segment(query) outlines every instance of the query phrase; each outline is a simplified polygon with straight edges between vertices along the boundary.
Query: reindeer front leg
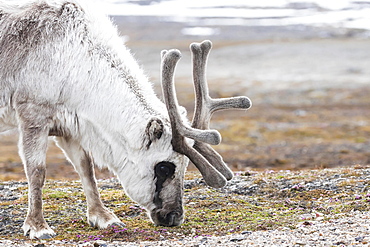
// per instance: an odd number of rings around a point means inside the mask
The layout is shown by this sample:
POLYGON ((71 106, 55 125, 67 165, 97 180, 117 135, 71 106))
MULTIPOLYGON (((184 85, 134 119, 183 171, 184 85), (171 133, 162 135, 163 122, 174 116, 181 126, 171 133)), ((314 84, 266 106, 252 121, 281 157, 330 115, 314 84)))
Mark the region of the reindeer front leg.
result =
POLYGON ((30 110, 25 117, 23 114, 19 114, 20 126, 19 152, 23 162, 28 182, 28 211, 27 216, 22 227, 25 235, 29 234, 30 238, 45 239, 53 237, 55 234, 53 230, 48 226, 43 216, 42 207, 42 190, 45 180, 46 163, 45 165, 48 137, 48 129, 45 124, 45 121, 41 121, 26 119, 33 113, 30 110))
POLYGON ((115 214, 105 207, 101 201, 96 182, 94 170, 94 165, 92 161, 90 156, 84 151, 78 143, 64 138, 57 137, 56 140, 57 144, 64 152, 67 157, 71 162, 74 166, 80 177, 86 197, 88 210, 87 211, 87 215, 88 221, 91 226, 96 227, 101 229, 106 228, 111 225, 115 225, 124 226, 124 224, 119 220, 115 214))

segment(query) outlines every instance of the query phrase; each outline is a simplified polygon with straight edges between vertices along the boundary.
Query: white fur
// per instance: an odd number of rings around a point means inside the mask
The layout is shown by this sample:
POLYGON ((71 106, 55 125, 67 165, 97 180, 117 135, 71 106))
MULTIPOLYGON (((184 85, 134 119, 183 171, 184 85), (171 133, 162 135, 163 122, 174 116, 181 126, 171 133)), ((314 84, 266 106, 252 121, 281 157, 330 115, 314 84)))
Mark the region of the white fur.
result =
MULTIPOLYGON (((0 63, 6 61, 5 66, 0 67, 0 131, 19 128, 23 121, 19 114, 21 106, 25 105, 35 111, 34 116, 31 112, 24 113, 32 119, 39 118, 46 123, 45 128, 56 128, 61 130, 75 143, 77 148, 69 151, 69 158, 77 168, 83 149, 99 167, 107 167, 117 175, 128 195, 134 200, 149 210, 154 209, 153 198, 155 189, 154 166, 160 161, 170 161, 176 164, 176 176, 182 181, 188 161, 184 156, 174 152, 171 145, 171 134, 167 112, 165 106, 156 96, 147 78, 129 51, 124 45, 115 28, 108 19, 84 2, 71 0, 79 6, 75 20, 83 23, 76 27, 65 25, 65 34, 57 37, 52 28, 41 45, 31 44, 27 54, 22 61, 22 65, 18 65, 20 54, 9 54, 4 50, 0 57, 0 63), (146 139, 145 130, 149 120, 155 116, 164 122, 164 132, 161 138, 153 142, 149 149, 145 148, 146 139), (72 156, 76 157, 74 162, 72 156)), ((0 20, 0 27, 13 25, 14 16, 22 16, 33 3, 10 7, 1 1, 0 9, 7 13, 12 13, 12 18, 0 20)), ((34 154, 38 160, 28 160, 21 148, 20 152, 24 161, 32 163, 42 162, 44 154, 35 148, 34 154)), ((36 2, 59 8, 65 1, 40 0, 36 2)), ((31 237, 39 237, 49 229, 31 230, 31 237)), ((98 227, 106 227, 116 220, 113 219, 97 223, 98 227)), ((87 192, 90 182, 83 182, 86 196, 90 197, 87 192)), ((100 222, 97 215, 90 215, 90 221, 100 222)), ((21 29, 14 28, 10 31, 16 35, 21 29)), ((3 29, 0 33, 0 40, 2 39, 7 30, 3 29)), ((27 49, 20 47, 19 53, 25 52, 27 49)), ((25 232, 29 230, 29 225, 24 225, 25 232)), ((69 144, 64 143, 66 152, 69 144)))

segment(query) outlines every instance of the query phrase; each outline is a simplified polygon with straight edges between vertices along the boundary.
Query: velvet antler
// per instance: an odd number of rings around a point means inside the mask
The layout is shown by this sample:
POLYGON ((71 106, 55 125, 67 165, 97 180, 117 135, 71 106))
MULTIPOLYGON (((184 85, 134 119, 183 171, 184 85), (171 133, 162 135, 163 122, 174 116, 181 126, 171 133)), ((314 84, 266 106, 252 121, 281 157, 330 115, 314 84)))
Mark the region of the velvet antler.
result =
POLYGON ((209 52, 212 46, 210 41, 205 41, 200 44, 192 43, 191 48, 193 56, 193 73, 196 97, 196 104, 194 117, 192 123, 192 127, 188 126, 181 119, 174 84, 174 73, 177 63, 181 56, 179 50, 162 51, 161 78, 164 97, 171 123, 172 133, 172 143, 174 150, 185 155, 191 160, 201 173, 207 184, 212 187, 219 188, 226 185, 226 181, 232 178, 232 172, 223 161, 221 156, 211 147, 207 144, 215 145, 220 143, 221 137, 217 130, 209 130, 209 122, 214 111, 225 109, 248 109, 251 105, 251 101, 246 97, 238 97, 223 99, 213 99, 209 96, 207 83, 205 77, 205 69, 209 52), (185 137, 195 140, 193 148, 187 143, 185 137))
MULTIPOLYGON (((220 110, 233 109, 249 109, 251 106, 251 101, 245 96, 217 99, 213 99, 209 96, 209 92, 206 77, 206 70, 208 55, 212 47, 212 43, 207 40, 200 43, 195 43, 191 44, 190 48, 192 52, 193 64, 193 78, 196 98, 195 105, 195 111, 192 123, 193 128, 205 130, 209 129, 210 120, 213 113, 220 110)), ((206 158, 220 173, 224 175, 227 180, 230 180, 233 176, 232 172, 224 162, 221 156, 211 147, 207 143, 196 141, 193 147, 206 158)))

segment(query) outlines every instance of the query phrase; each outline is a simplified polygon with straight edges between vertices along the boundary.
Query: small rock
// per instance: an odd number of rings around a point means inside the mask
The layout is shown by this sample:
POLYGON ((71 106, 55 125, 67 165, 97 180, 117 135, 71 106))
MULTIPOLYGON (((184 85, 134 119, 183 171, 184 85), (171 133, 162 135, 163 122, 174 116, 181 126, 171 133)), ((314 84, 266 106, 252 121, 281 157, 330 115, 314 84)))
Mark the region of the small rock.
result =
POLYGON ((229 240, 232 242, 237 242, 241 241, 245 239, 242 235, 241 237, 237 237, 229 240))
POLYGON ((362 236, 358 237, 356 237, 355 240, 359 242, 362 242, 364 239, 364 237, 362 236))
POLYGON ((306 245, 306 243, 302 242, 295 242, 295 245, 306 245))
POLYGON ((102 241, 103 240, 99 240, 93 243, 93 245, 95 247, 107 247, 107 246, 106 242, 102 241))

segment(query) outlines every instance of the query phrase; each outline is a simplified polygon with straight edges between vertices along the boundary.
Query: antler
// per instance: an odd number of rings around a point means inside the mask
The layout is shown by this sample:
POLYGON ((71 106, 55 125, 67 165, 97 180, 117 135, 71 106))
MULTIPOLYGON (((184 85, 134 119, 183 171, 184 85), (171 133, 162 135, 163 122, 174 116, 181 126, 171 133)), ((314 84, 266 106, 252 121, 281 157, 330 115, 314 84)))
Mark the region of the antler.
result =
MULTIPOLYGON (((192 126, 194 128, 205 130, 209 129, 209 124, 212 114, 218 110, 231 109, 249 109, 251 106, 251 101, 246 96, 235 97, 220 99, 213 99, 209 96, 209 92, 206 77, 206 68, 208 55, 212 47, 212 42, 207 40, 200 43, 193 43, 190 47, 193 57, 193 78, 196 98, 195 107, 195 112, 193 117, 192 126)), ((221 156, 212 148, 207 144, 202 142, 196 141, 193 147, 206 158, 220 173, 224 175, 227 180, 230 180, 234 175, 224 162, 221 156)))
POLYGON ((211 47, 210 41, 206 41, 201 44, 192 44, 191 47, 193 54, 194 76, 194 80, 196 95, 196 108, 194 117, 192 127, 186 125, 181 119, 174 84, 174 72, 178 61, 181 57, 181 53, 177 50, 162 51, 161 78, 164 97, 170 119, 172 131, 172 145, 175 151, 187 156, 199 170, 208 185, 217 188, 225 186, 226 179, 232 179, 232 173, 223 161, 220 155, 207 144, 215 145, 220 143, 221 137, 219 133, 215 130, 209 130, 209 123, 212 113, 218 110, 233 108, 241 108, 245 109, 249 108, 251 104, 249 99, 245 97, 240 97, 224 99, 211 99, 208 93, 208 89, 205 78, 205 67, 208 53, 211 47), (194 147, 191 147, 186 141, 185 137, 195 140, 194 147))

